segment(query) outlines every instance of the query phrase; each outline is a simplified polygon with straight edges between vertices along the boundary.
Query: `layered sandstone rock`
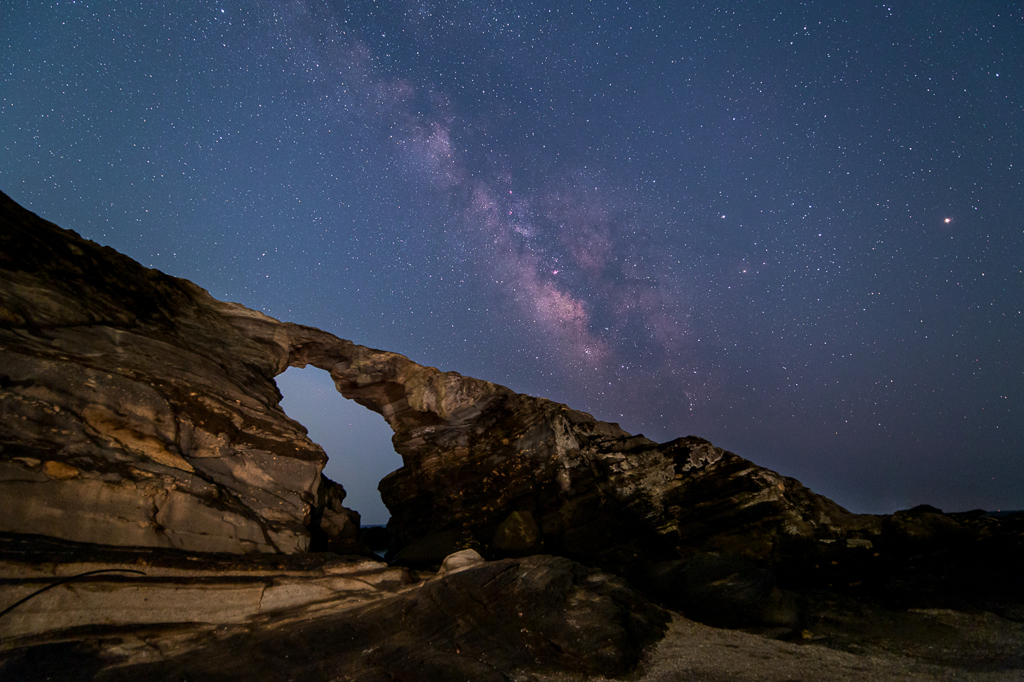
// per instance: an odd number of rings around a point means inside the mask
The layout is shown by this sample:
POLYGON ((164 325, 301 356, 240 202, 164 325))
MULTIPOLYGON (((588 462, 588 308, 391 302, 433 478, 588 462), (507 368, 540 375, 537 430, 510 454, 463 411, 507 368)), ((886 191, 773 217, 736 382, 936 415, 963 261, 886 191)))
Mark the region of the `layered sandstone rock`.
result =
POLYGON ((558 557, 539 556, 490 562, 464 554, 450 558, 443 573, 413 577, 408 571, 365 559, 322 554, 247 557, 187 554, 176 550, 100 549, 56 541, 29 542, 0 539, 0 564, 9 598, 25 600, 0 614, 0 679, 9 680, 279 680, 497 680, 522 679, 535 670, 615 675, 635 667, 644 648, 661 638, 670 616, 614 577, 558 557))
POLYGON ((310 520, 326 455, 306 437, 304 428, 283 414, 272 377, 284 368, 285 351, 252 330, 272 330, 280 324, 242 306, 218 302, 194 284, 143 268, 131 259, 46 223, 2 197, 0 244, 0 447, 0 530, 114 545, 159 546, 205 551, 300 551, 308 548, 310 520))
MULTIPOLYGON (((660 637, 666 616, 616 579, 570 560, 625 575, 658 602, 711 624, 766 627, 789 638, 866 650, 905 631, 915 652, 933 648, 932 616, 1002 636, 1018 652, 1024 605, 1024 515, 949 514, 924 506, 885 517, 852 514, 798 483, 693 436, 659 444, 557 403, 435 368, 215 299, 191 282, 164 275, 38 218, 0 194, 0 561, 6 598, 0 606, 0 678, 23 679, 335 679, 346 670, 352 679, 524 679, 547 671, 619 674, 635 664, 643 647, 660 637), (358 515, 344 507, 345 489, 321 476, 326 455, 282 409, 274 377, 290 366, 310 365, 329 371, 340 393, 385 417, 405 465, 379 484, 390 511, 391 559, 415 568, 443 566, 437 577, 382 565, 332 554, 359 551, 358 515), (866 639, 864 626, 885 623, 866 639), (989 614, 964 620, 960 611, 989 614)), ((1021 660, 995 639, 974 657, 947 659, 1011 668, 1021 660)), ((959 652, 965 639, 957 633, 944 648, 959 652)))
POLYGON ((193 283, 164 275, 36 217, 3 196, 0 241, 0 340, 4 360, 0 376, 0 531, 37 534, 93 543, 237 552, 296 552, 309 548, 310 534, 327 516, 326 537, 344 541, 357 521, 323 487, 324 453, 282 409, 274 377, 289 367, 311 364, 329 371, 341 394, 381 414, 391 426, 404 466, 381 482, 382 495, 393 515, 391 529, 399 544, 432 543, 434 560, 469 543, 493 554, 552 552, 621 569, 637 558, 672 558, 692 548, 724 550, 768 563, 824 542, 843 543, 874 528, 872 518, 856 517, 797 483, 692 437, 660 445, 552 401, 516 393, 499 385, 416 364, 402 355, 363 347, 316 329, 278 321, 237 304, 218 301, 193 283))

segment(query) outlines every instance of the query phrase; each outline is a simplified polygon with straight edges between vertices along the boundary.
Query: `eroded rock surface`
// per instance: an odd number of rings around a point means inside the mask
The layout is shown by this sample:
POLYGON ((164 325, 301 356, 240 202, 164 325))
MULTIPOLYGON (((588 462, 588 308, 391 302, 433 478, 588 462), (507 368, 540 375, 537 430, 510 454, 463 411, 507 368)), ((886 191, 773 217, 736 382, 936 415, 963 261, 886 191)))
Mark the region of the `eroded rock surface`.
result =
MULTIPOLYGON (((451 679, 525 679, 517 671, 612 675, 630 668, 643 646, 660 636, 664 613, 594 566, 626 576, 656 599, 694 618, 726 626, 759 626, 778 637, 867 649, 890 637, 884 627, 864 636, 863 625, 882 613, 889 630, 940 623, 906 646, 916 647, 951 622, 959 629, 948 647, 960 647, 963 623, 1005 633, 1017 648, 1024 615, 1024 517, 919 507, 885 517, 853 514, 798 483, 693 436, 659 444, 561 404, 435 368, 215 299, 192 283, 157 272, 40 219, 0 194, 0 525, 5 607, 48 582, 85 569, 82 556, 41 557, 50 542, 96 543, 86 551, 104 576, 50 591, 0 618, 2 672, 14 679, 182 679, 336 679, 339 666, 359 679, 451 679), (325 573, 335 553, 364 552, 356 514, 343 506, 345 490, 322 476, 325 454, 282 409, 274 377, 293 365, 328 370, 341 394, 384 416, 405 465, 380 483, 390 512, 391 558, 415 569, 443 568, 443 575, 409 587, 410 572, 346 560, 325 573), (35 553, 30 560, 7 556, 19 542, 35 553), (177 552, 186 566, 169 568, 161 557, 177 552), (112 570, 141 570, 141 579, 112 570)), ((983 648, 972 660, 1017 671, 1022 658, 983 648)), ((928 660, 960 666, 955 656, 928 660)))
MULTIPOLYGON (((242 626, 301 609, 315 612, 320 604, 363 605, 394 594, 414 581, 407 570, 363 557, 345 557, 324 553, 247 556, 182 552, 149 548, 116 548, 0 534, 0 572, 3 588, 0 651, 41 646, 83 633, 141 632, 148 629, 181 630, 197 635, 221 626, 242 626)), ((143 659, 148 645, 129 635, 119 646, 124 649, 139 645, 143 659)), ((193 645, 179 644, 176 652, 193 645)))
POLYGON ((773 562, 792 546, 845 538, 865 522, 797 483, 692 437, 660 445, 552 401, 519 394, 499 385, 416 364, 401 355, 360 346, 316 329, 280 322, 238 304, 219 302, 194 284, 143 267, 123 255, 47 223, 2 196, 0 246, 0 344, 5 359, 0 374, 0 530, 106 544, 239 552, 297 552, 309 548, 311 529, 326 518, 323 536, 336 543, 353 537, 338 498, 322 492, 325 455, 281 409, 274 377, 290 366, 314 365, 329 371, 341 394, 381 414, 395 431, 393 442, 405 465, 381 482, 382 495, 393 515, 390 529, 401 545, 447 532, 497 554, 551 552, 612 567, 628 567, 638 555, 675 556, 678 546, 722 549, 773 562))
POLYGON ((959 581, 992 584, 993 571, 1023 554, 1020 524, 926 508, 886 517, 853 514, 798 483, 693 436, 659 444, 550 400, 515 393, 507 387, 418 364, 401 355, 360 346, 320 330, 276 320, 234 303, 219 302, 195 284, 157 272, 40 219, 2 196, 0 210, 0 531, 104 544, 243 553, 305 551, 316 537, 320 549, 357 549, 356 516, 342 506, 344 491, 321 477, 325 455, 282 410, 274 377, 290 366, 314 365, 329 372, 341 394, 382 415, 394 431, 393 444, 405 464, 379 484, 391 513, 392 556, 412 566, 436 567, 446 554, 472 547, 489 559, 549 552, 634 577, 644 575, 651 565, 713 554, 774 570, 781 587, 865 585, 895 597, 917 584, 947 585, 949 575, 965 576, 959 581), (949 564, 933 565, 926 559, 944 551, 949 564))
POLYGON ((310 521, 326 456, 278 406, 281 396, 271 378, 288 366, 286 349, 272 340, 279 323, 239 305, 220 303, 194 284, 147 269, 128 258, 40 220, 3 196, 0 200, 0 428, 0 530, 114 545, 169 547, 201 551, 292 552, 308 549, 310 521))
POLYGON ((465 554, 452 558, 444 572, 414 582, 407 570, 364 559, 312 554, 242 559, 228 555, 197 555, 165 550, 106 550, 59 543, 27 543, 0 539, 5 595, 30 595, 42 586, 56 585, 0 616, 0 679, 26 682, 49 679, 118 680, 404 680, 506 680, 534 671, 616 675, 634 667, 645 647, 661 638, 670 616, 614 577, 558 557, 540 556, 491 562, 465 554), (78 575, 79 579, 57 585, 57 581, 78 575))

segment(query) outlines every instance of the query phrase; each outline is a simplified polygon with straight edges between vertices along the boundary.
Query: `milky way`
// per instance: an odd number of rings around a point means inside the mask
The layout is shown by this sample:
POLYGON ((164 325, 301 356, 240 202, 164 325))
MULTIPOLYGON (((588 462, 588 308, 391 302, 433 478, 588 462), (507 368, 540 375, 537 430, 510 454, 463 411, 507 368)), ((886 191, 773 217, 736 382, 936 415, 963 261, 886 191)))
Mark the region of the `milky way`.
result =
MULTIPOLYGON (((16 4, 0 22, 0 188, 40 215, 169 273, 193 279, 217 296, 431 364, 555 399, 658 440, 694 433, 803 482, 857 511, 883 512, 925 502, 950 510, 1024 508, 1024 289, 1023 16, 1018 6, 945 1, 931 5, 778 3, 476 2, 290 0, 279 2, 115 2, 16 4)), ((350 465, 345 485, 374 487, 350 465)))
MULTIPOLYGON (((670 245, 649 243, 652 226, 636 205, 644 200, 615 183, 608 172, 594 173, 578 168, 548 177, 519 192, 520 179, 501 158, 476 159, 458 142, 460 129, 486 128, 486 121, 462 114, 446 95, 429 86, 413 84, 403 77, 386 77, 373 50, 359 40, 346 41, 346 34, 324 6, 293 5, 282 17, 276 37, 285 50, 301 45, 292 76, 324 83, 327 100, 339 100, 388 141, 408 178, 447 208, 445 230, 437 238, 473 255, 459 264, 474 281, 499 293, 504 307, 502 316, 513 315, 517 326, 529 327, 545 354, 568 371, 553 374, 590 393, 593 406, 601 405, 600 395, 627 391, 639 397, 650 389, 651 372, 663 374, 665 386, 681 403, 674 408, 687 410, 694 395, 702 394, 707 372, 681 351, 691 345, 692 330, 686 326, 688 296, 682 283, 689 279, 678 261, 659 256, 659 249, 670 245)), ((412 10, 422 22, 421 6, 412 10)))

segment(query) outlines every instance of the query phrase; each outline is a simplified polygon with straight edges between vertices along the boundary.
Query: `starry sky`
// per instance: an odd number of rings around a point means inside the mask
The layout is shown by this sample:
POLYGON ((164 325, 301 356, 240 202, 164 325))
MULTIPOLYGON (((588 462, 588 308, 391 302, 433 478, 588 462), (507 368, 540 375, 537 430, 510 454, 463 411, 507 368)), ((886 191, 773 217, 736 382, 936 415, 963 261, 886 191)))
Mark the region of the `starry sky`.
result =
MULTIPOLYGON (((0 6, 0 189, 41 216, 170 274, 194 280, 213 295, 415 360, 550 398, 659 441, 694 434, 801 482, 856 512, 884 513, 926 502, 947 511, 1024 508, 1024 11, 1021 2, 701 2, 405 0, 13 1, 0 6)), ((349 502, 372 524, 387 518, 373 491, 380 476, 399 466, 382 419, 337 396, 324 372, 292 369, 278 379, 288 410, 332 456, 327 472, 350 489, 349 502)))

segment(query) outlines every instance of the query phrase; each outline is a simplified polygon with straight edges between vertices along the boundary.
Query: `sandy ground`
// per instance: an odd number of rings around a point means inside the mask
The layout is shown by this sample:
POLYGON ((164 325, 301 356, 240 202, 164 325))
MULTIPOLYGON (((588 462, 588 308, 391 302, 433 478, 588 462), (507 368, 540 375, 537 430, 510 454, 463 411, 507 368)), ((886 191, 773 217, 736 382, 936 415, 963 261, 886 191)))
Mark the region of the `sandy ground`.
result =
MULTIPOLYGON (((1005 652, 1010 662, 979 661, 975 651, 948 650, 948 643, 936 644, 943 648, 924 658, 937 658, 940 662, 924 660, 915 656, 879 650, 852 653, 813 643, 785 642, 746 632, 717 629, 677 617, 670 625, 666 636, 645 658, 637 672, 619 678, 618 682, 846 682, 924 682, 928 681, 1001 682, 1024 681, 1024 666, 1018 665, 1024 653, 1024 628, 1016 627, 1007 636, 1003 620, 997 633, 982 624, 972 628, 978 639, 977 645, 985 649, 994 647, 1005 652)), ((562 675, 537 676, 538 682, 612 682, 609 678, 562 675)))

